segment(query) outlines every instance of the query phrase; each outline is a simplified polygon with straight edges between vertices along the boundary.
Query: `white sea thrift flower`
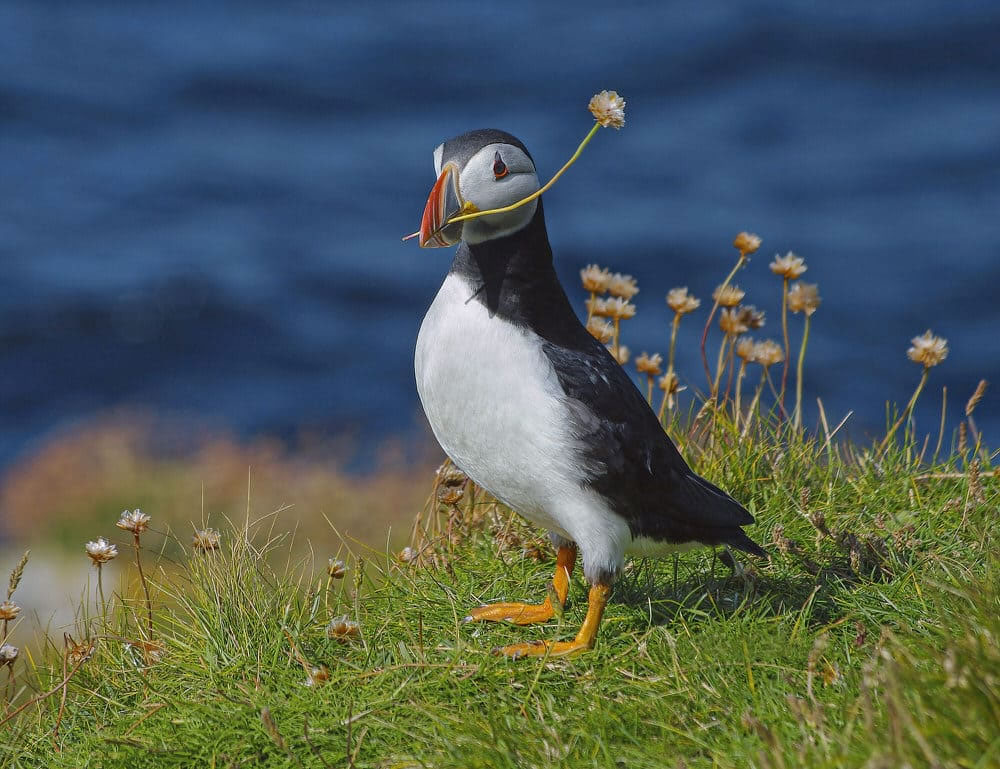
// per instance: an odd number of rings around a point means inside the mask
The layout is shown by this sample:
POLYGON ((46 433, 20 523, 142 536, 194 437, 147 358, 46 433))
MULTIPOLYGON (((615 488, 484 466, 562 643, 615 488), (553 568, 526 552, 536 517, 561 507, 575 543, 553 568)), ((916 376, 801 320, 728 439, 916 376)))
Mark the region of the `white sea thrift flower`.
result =
POLYGON ((752 360, 767 368, 783 361, 785 356, 783 349, 780 345, 771 340, 764 340, 756 343, 755 342, 752 360))
POLYGON ((700 306, 700 300, 689 294, 687 286, 670 289, 666 299, 668 306, 678 314, 683 315, 692 312, 700 306))
POLYGON ((613 297, 606 300, 604 306, 605 313, 610 317, 620 319, 628 319, 634 317, 636 313, 636 307, 628 301, 620 297, 613 297))
POLYGON ((192 548, 203 553, 219 549, 221 540, 221 536, 219 532, 213 529, 209 528, 208 529, 196 531, 193 535, 191 544, 192 548))
POLYGON ((601 294, 608 290, 607 289, 612 277, 609 270, 592 264, 580 271, 581 279, 584 290, 594 293, 601 294))
POLYGON ((360 637, 360 628, 358 623, 349 619, 346 615, 342 615, 331 620, 326 629, 326 634, 328 638, 346 642, 360 637))
POLYGON ((593 96, 588 106, 596 121, 604 127, 613 127, 618 130, 625 125, 624 109, 627 102, 614 91, 605 90, 593 96))
POLYGON ((4 600, 0 605, 0 620, 9 621, 16 619, 22 608, 8 600, 4 600))
POLYGON ((637 369, 640 373, 644 373, 650 376, 659 376, 662 372, 661 368, 662 362, 662 354, 656 353, 651 356, 644 352, 635 361, 637 369))
POLYGON ((794 313, 805 312, 807 316, 811 316, 819 306, 821 302, 821 298, 818 293, 818 285, 798 281, 790 286, 787 302, 789 310, 794 313))
POLYGON ((774 273, 784 278, 793 280, 799 278, 807 269, 803 259, 789 250, 784 256, 775 255, 774 259, 769 265, 770 270, 774 273))
POLYGON ((586 327, 588 331, 594 338, 603 343, 609 342, 613 337, 613 327, 611 323, 595 316, 591 318, 586 327))
POLYGON ((5 642, 0 648, 0 666, 11 665, 15 662, 19 655, 19 648, 5 642))
POLYGON ((760 247, 762 240, 758 235, 744 231, 738 234, 734 240, 733 244, 744 256, 756 252, 760 247))
POLYGON ((133 532, 135 534, 140 534, 147 529, 151 517, 138 509, 131 511, 126 510, 122 512, 120 519, 116 524, 119 528, 133 532))
POLYGON ((630 275, 623 275, 619 273, 614 273, 611 277, 608 286, 608 292, 614 296, 629 300, 639 291, 636 280, 630 275))
POLYGON ((87 542, 85 547, 87 555, 95 565, 100 565, 106 563, 118 556, 117 546, 109 542, 104 537, 100 537, 95 541, 91 541, 87 542))
POLYGON ((937 365, 945 359, 949 352, 946 339, 933 335, 930 329, 925 334, 915 337, 911 341, 912 346, 908 349, 907 354, 910 360, 919 363, 928 368, 937 365))

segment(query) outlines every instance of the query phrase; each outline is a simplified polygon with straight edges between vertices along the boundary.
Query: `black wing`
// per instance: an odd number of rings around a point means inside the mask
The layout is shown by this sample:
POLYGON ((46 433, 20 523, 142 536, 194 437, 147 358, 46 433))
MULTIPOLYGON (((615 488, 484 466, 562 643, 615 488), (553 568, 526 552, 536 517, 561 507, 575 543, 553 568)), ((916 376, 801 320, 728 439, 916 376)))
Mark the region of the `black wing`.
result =
POLYGON ((542 345, 568 398, 588 473, 588 485, 608 500, 613 510, 627 520, 633 535, 676 543, 696 541, 708 544, 727 544, 761 556, 765 552, 748 538, 740 527, 755 522, 749 512, 724 491, 692 471, 667 435, 643 395, 607 350, 579 325, 570 346, 547 341, 542 345))

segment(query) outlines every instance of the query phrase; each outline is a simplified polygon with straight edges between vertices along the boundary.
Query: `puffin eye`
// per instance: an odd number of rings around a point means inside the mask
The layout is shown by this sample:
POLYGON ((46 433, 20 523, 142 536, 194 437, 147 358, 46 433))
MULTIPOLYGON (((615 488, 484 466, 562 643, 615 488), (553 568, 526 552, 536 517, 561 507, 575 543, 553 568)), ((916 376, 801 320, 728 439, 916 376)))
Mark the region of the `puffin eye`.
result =
POLYGON ((493 166, 493 172, 496 179, 500 179, 509 174, 509 170, 503 161, 500 152, 496 151, 493 166))

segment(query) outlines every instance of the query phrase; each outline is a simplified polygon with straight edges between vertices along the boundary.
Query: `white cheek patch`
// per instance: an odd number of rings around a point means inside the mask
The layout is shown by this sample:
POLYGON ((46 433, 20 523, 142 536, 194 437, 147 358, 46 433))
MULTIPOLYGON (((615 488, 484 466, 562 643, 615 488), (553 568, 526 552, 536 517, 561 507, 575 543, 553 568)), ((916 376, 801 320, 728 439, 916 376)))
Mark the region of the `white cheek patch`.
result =
MULTIPOLYGON (((501 208, 515 203, 537 191, 540 185, 532 162, 522 150, 512 145, 497 143, 486 146, 472 157, 461 171, 459 187, 464 200, 472 203, 482 210, 501 208), (493 172, 495 157, 498 152, 509 173, 500 179, 496 178, 493 172)), ((463 232, 463 239, 470 243, 474 243, 505 236, 522 228, 531 220, 537 208, 537 202, 533 201, 513 211, 503 214, 497 214, 468 221, 463 232)))

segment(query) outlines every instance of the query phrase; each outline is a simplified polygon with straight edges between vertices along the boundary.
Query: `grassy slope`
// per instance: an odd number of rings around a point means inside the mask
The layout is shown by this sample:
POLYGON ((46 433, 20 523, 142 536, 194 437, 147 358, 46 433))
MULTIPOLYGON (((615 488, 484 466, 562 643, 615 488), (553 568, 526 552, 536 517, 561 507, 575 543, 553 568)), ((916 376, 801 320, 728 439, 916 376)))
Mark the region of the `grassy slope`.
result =
MULTIPOLYGON (((636 562, 619 582, 595 651, 575 659, 511 661, 488 654, 492 647, 517 640, 571 635, 584 614, 585 588, 577 573, 563 621, 529 628, 461 623, 468 606, 496 599, 542 598, 553 564, 521 558, 519 547, 503 551, 484 525, 451 546, 448 570, 397 565, 389 555, 364 553, 366 578, 356 594, 358 564, 326 594, 323 578, 306 576, 262 552, 283 543, 253 545, 239 530, 224 531, 225 550, 207 557, 184 557, 180 571, 159 571, 154 595, 158 636, 167 647, 163 659, 146 668, 136 651, 120 642, 105 639, 72 679, 53 757, 53 731, 60 705, 58 694, 29 709, 1 730, 0 766, 346 766, 350 752, 357 766, 721 766, 999 766, 1000 757, 1000 581, 995 554, 997 481, 984 479, 984 501, 977 501, 967 478, 923 481, 901 451, 879 462, 849 461, 813 445, 764 449, 761 442, 732 441, 699 461, 707 475, 749 502, 759 521, 751 532, 775 554, 745 577, 732 576, 706 552, 682 555, 676 586, 671 562, 636 562), (361 622, 362 641, 344 644, 324 636, 329 617, 346 613, 361 622), (329 681, 308 688, 285 631, 311 664, 329 666, 329 681), (260 713, 271 712, 277 731, 266 728, 260 713), (830 532, 819 533, 807 516, 830 532)), ((115 610, 107 635, 136 638, 141 604, 115 610)), ((62 660, 55 654, 34 669, 39 690, 60 681, 62 660)))

